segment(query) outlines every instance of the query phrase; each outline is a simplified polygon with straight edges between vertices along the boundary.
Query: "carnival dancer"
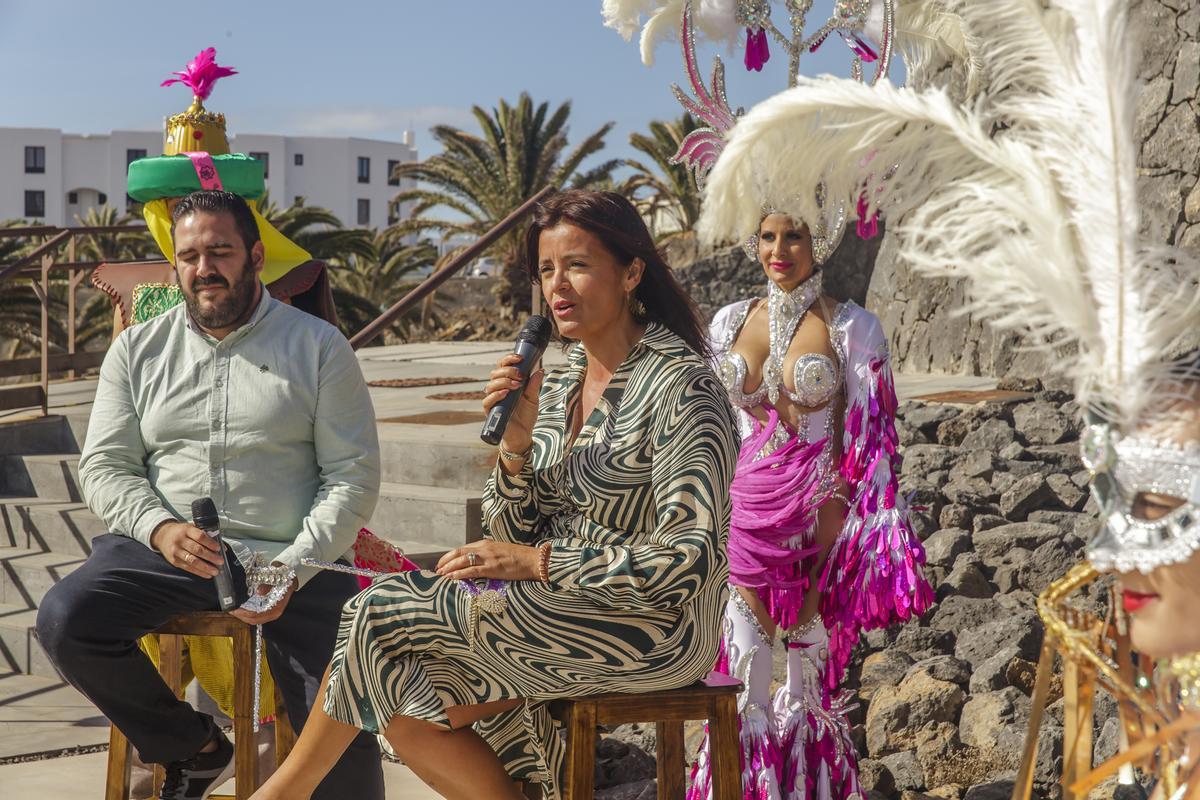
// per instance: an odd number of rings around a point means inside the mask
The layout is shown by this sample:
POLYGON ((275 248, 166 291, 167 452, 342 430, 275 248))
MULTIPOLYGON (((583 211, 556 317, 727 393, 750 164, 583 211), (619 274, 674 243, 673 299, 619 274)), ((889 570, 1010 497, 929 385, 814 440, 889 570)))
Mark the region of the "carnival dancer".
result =
MULTIPOLYGON (((1200 261, 1183 250, 1146 245, 1139 232, 1135 41, 1120 0, 1052 0, 1048 5, 1020 0, 961 5, 975 59, 991 83, 972 104, 956 105, 943 91, 866 87, 832 78, 802 79, 797 87, 759 105, 740 120, 709 179, 700 229, 713 240, 751 232, 759 219, 745 201, 779 205, 800 218, 820 210, 812 199, 791 191, 797 183, 821 181, 831 193, 849 192, 890 217, 899 260, 924 274, 969 279, 970 310, 997 326, 1022 333, 1027 346, 1043 350, 1049 370, 1073 380, 1086 425, 1081 444, 1102 526, 1086 547, 1087 559, 1038 598, 1047 633, 1031 716, 1033 732, 1048 694, 1055 649, 1100 681, 1120 701, 1127 751, 1090 771, 1090 748, 1067 741, 1066 796, 1083 797, 1101 779, 1135 763, 1158 775, 1160 798, 1200 796, 1196 749, 1200 744, 1200 642, 1194 620, 1200 556, 1200 439, 1197 423, 1196 335, 1200 325, 1200 261), (1096 578, 1098 569, 1119 572, 1127 621, 1108 624, 1070 605, 1068 595, 1096 578), (1129 645, 1164 660, 1154 667, 1130 656, 1129 645)), ((1036 739, 1029 743, 1013 797, 1029 797, 1037 752, 1036 739)), ((1083 705, 1063 711, 1066 719, 1087 719, 1083 705)))
MULTIPOLYGON (((532 377, 502 438, 497 466, 484 491, 485 540, 448 552, 434 572, 411 572, 381 579, 347 605, 335 656, 322 690, 324 712, 315 711, 292 754, 254 798, 304 799, 360 729, 384 732, 402 760, 439 793, 449 797, 522 798, 513 780, 541 782, 548 798, 562 798, 563 745, 546 703, 555 697, 612 691, 639 692, 686 686, 708 673, 716 655, 728 575, 725 546, 729 516, 729 487, 737 451, 731 409, 704 358, 708 346, 694 307, 671 275, 635 207, 616 193, 569 191, 550 197, 535 210, 525 241, 531 278, 539 285, 562 337, 574 342, 566 369, 532 377)), ((520 386, 511 356, 503 358, 486 386, 485 410, 520 386)))
MULTIPOLYGON (((822 293, 822 270, 846 228, 849 193, 828 197, 818 180, 794 186, 818 200, 819 212, 801 217, 773 211, 762 212, 745 248, 767 277, 767 296, 743 300, 718 310, 710 328, 715 368, 737 412, 741 449, 731 491, 733 509, 729 545, 731 593, 723 624, 723 649, 717 668, 739 677, 745 687, 740 699, 743 791, 747 800, 852 798, 861 795, 855 750, 846 716, 851 696, 839 688, 859 631, 915 617, 930 607, 933 592, 922 575, 923 551, 910 526, 908 505, 897 489, 896 403, 886 338, 876 317, 852 302, 840 303, 822 293), (787 677, 772 698, 772 650, 778 638, 787 651, 787 677)), ((885 77, 896 31, 892 1, 838 5, 833 16, 813 34, 805 34, 803 13, 791 13, 791 36, 771 24, 769 3, 728 4, 733 18, 722 21, 711 6, 696 9, 701 31, 747 29, 747 68, 762 69, 769 32, 787 51, 790 83, 801 55, 837 32, 855 53, 851 73, 861 77, 863 64, 874 62, 873 82, 885 77)), ((701 186, 737 120, 725 97, 723 66, 717 58, 711 87, 698 76, 692 3, 668 4, 652 15, 641 38, 644 58, 667 29, 665 15, 683 13, 679 31, 692 97, 673 87, 686 111, 708 124, 684 138, 675 159, 692 167, 701 186)), ((704 800, 712 795, 708 743, 704 741, 693 772, 689 799, 704 800)), ((606 3, 609 23, 618 27, 621 3, 606 3)), ((864 216, 857 227, 866 236, 875 220, 864 216)))

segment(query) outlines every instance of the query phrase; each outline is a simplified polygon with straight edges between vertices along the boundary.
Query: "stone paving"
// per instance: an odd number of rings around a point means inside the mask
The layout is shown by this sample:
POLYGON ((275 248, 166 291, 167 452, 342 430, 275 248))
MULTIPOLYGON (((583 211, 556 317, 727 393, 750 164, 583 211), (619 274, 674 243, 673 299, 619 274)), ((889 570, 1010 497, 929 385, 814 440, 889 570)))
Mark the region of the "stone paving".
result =
MULTIPOLYGON (((459 441, 476 441, 482 416, 477 399, 434 400, 429 394, 477 391, 495 361, 512 347, 508 342, 419 343, 369 349, 358 354, 367 381, 394 379, 464 377, 474 381, 458 384, 404 388, 372 387, 371 394, 379 420, 421 417, 419 429, 432 438, 459 441), (444 425, 424 423, 448 412, 457 412, 458 424, 444 425)), ((100 745, 107 740, 107 723, 103 716, 71 687, 53 680, 14 673, 0 676, 0 762, 24 755, 57 753, 72 748, 100 745)), ((99 796, 103 784, 105 752, 0 765, 0 787, 5 800, 72 798, 84 795, 99 796)), ((992 378, 937 375, 898 375, 896 388, 901 400, 943 392, 965 392, 964 401, 974 392, 993 388, 992 378)), ((89 414, 95 388, 95 379, 51 384, 51 414, 62 414, 82 423, 89 414)), ((436 797, 403 765, 388 763, 386 769, 389 799, 404 800, 436 797)), ((0 424, 38 417, 38 409, 0 412, 0 424)), ((553 346, 544 359, 549 367, 565 363, 565 355, 553 346)))

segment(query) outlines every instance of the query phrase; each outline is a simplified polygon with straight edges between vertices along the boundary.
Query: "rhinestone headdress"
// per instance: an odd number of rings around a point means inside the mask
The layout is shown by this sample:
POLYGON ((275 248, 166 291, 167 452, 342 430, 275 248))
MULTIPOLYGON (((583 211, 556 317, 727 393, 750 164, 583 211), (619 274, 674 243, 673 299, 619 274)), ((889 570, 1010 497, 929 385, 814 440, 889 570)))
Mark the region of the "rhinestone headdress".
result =
MULTIPOLYGON (((701 30, 731 32, 745 30, 745 67, 760 72, 770 57, 770 40, 781 46, 788 57, 787 86, 795 85, 802 54, 816 50, 835 33, 847 43, 852 53, 850 72, 855 81, 864 81, 864 64, 874 64, 871 85, 887 75, 893 52, 894 0, 837 0, 832 16, 812 33, 805 31, 813 0, 785 0, 781 3, 788 17, 787 32, 773 22, 771 0, 722 0, 703 4, 701 30)), ((726 95, 723 61, 715 56, 710 88, 706 87, 698 66, 695 47, 697 30, 693 0, 683 0, 679 34, 691 96, 674 84, 671 89, 685 110, 705 125, 687 134, 670 163, 687 165, 693 171, 698 186, 703 188, 706 176, 716 162, 741 111, 731 110, 726 95)), ((823 264, 839 244, 846 228, 848 198, 829 198, 824 185, 819 182, 811 188, 820 211, 806 220, 812 237, 814 262, 823 264)), ((653 12, 643 31, 643 58, 649 62, 655 38, 661 38, 666 15, 679 13, 679 3, 667 2, 653 12)), ((620 0, 609 0, 603 8, 608 25, 631 34, 641 8, 623 9, 620 0)), ((873 220, 862 219, 858 230, 861 236, 873 235, 873 220)), ((743 243, 752 259, 758 259, 756 237, 743 243)), ((761 216, 776 212, 774 208, 763 206, 761 216)))

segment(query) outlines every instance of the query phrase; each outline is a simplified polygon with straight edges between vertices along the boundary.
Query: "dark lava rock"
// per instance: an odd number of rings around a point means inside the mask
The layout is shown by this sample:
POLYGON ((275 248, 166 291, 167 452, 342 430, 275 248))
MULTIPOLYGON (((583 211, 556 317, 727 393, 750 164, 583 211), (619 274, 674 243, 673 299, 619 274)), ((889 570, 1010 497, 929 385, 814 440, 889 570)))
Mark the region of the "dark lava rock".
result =
POLYGON ((1057 504, 1057 498, 1044 477, 1036 474, 1019 479, 1000 496, 1000 510, 1005 517, 1016 522, 1023 521, 1030 512, 1039 509, 1050 508, 1057 504))

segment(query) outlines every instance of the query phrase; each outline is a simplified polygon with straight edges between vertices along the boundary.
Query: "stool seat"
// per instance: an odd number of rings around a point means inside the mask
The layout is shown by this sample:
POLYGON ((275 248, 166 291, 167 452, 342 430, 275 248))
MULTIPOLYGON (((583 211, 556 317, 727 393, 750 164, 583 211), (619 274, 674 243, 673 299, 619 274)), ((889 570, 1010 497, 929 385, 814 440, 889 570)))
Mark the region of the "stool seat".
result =
POLYGON ((683 722, 695 720, 708 720, 711 755, 713 800, 743 800, 740 776, 737 695, 742 689, 741 681, 714 671, 697 683, 677 689, 642 693, 611 693, 557 699, 550 704, 551 714, 567 726, 567 760, 564 793, 567 800, 591 800, 594 796, 595 729, 597 725, 617 725, 636 722, 656 723, 658 800, 684 800, 686 785, 683 722))
MULTIPOLYGON (((177 696, 182 697, 182 660, 183 636, 225 636, 233 639, 234 697, 235 800, 247 800, 258 787, 258 755, 253 729, 256 711, 253 707, 255 628, 222 611, 185 613, 172 618, 151 633, 159 636, 160 661, 158 670, 167 684, 177 696)), ((131 753, 128 741, 116 726, 111 726, 105 800, 129 800, 131 753)), ((276 683, 275 703, 276 711, 275 729, 276 765, 281 764, 295 742, 295 733, 290 724, 279 688, 276 683)), ((154 765, 154 796, 159 794, 164 778, 162 765, 154 765)), ((210 795, 211 800, 218 800, 222 795, 210 795)))

